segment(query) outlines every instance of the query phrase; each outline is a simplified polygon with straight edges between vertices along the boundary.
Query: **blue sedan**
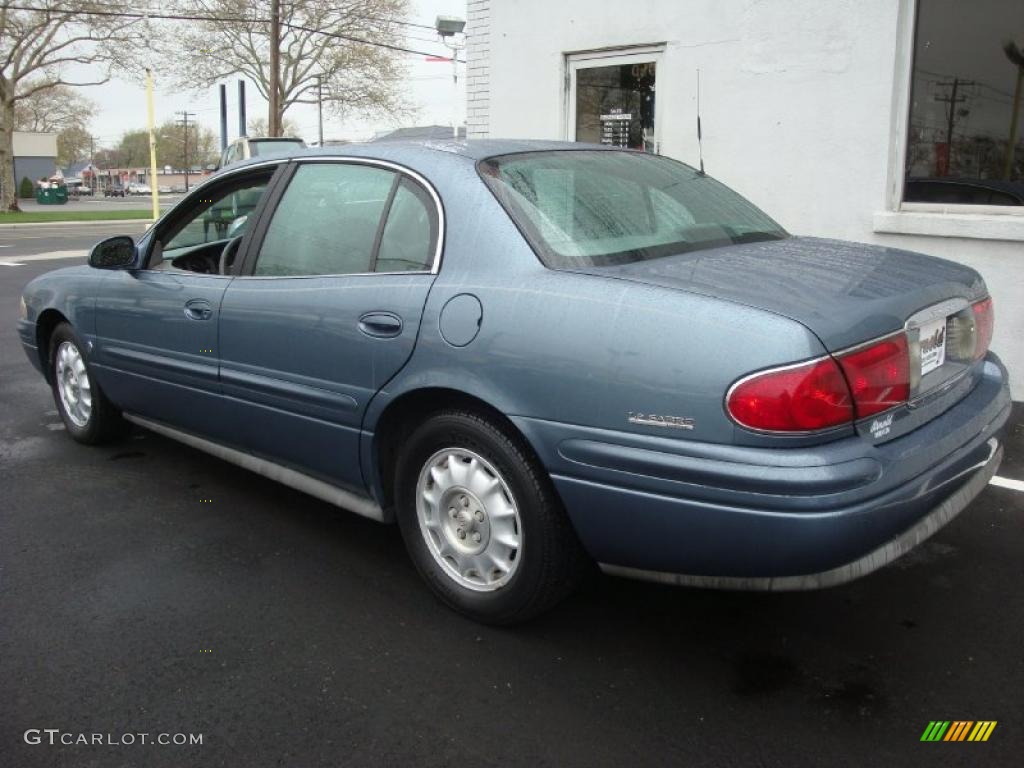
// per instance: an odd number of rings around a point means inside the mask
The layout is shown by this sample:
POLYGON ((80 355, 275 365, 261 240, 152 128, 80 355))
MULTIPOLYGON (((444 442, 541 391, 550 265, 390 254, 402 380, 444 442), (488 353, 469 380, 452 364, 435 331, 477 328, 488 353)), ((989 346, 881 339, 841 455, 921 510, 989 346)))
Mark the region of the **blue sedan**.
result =
POLYGON ((87 265, 49 272, 26 286, 18 328, 26 353, 48 382, 70 437, 87 444, 115 438, 131 422, 374 519, 397 523, 415 565, 441 601, 482 622, 511 623, 536 615, 569 593, 595 562, 608 572, 678 584, 737 589, 794 590, 831 586, 867 574, 914 547, 963 510, 997 471, 1010 407, 1006 370, 989 349, 994 311, 983 279, 967 266, 890 248, 791 236, 763 212, 711 177, 667 158, 597 146, 531 141, 474 141, 372 145, 300 152, 233 165, 194 190, 137 240, 115 236, 94 246, 87 265))

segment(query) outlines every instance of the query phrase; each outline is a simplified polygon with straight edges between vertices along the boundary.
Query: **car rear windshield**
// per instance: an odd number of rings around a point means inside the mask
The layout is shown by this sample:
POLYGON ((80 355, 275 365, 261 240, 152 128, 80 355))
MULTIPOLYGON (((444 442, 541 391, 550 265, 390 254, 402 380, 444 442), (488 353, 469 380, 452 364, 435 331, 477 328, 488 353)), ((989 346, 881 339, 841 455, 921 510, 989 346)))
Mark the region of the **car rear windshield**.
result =
POLYGON ((301 148, 305 145, 302 140, 297 139, 289 140, 286 139, 282 140, 250 140, 250 154, 252 157, 272 155, 281 153, 293 149, 301 148))
POLYGON ((545 265, 554 269, 617 265, 739 243, 781 239, 789 236, 777 223, 731 189, 690 167, 670 159, 632 151, 564 150, 503 155, 480 162, 481 175, 522 231, 545 265))

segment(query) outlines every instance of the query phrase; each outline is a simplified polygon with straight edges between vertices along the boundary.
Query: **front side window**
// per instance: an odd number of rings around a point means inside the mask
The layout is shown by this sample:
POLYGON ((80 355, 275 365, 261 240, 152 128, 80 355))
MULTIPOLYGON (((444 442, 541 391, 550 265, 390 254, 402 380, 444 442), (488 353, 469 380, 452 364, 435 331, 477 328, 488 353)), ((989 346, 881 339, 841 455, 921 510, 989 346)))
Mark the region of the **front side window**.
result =
POLYGON ((265 191, 270 179, 270 173, 215 190, 199 193, 195 208, 191 209, 182 219, 171 223, 164 236, 163 253, 164 260, 173 259, 186 252, 211 243, 225 243, 232 238, 246 233, 252 224, 253 214, 265 191))
POLYGON ((974 205, 1024 205, 1024 119, 1021 115, 1024 74, 1024 4, 1019 0, 976 0, 967 4, 956 0, 918 0, 915 32, 911 99, 905 169, 904 202, 974 205))
POLYGON ((731 244, 780 239, 788 236, 780 226, 748 201, 715 180, 683 164, 660 157, 629 151, 586 151, 570 150, 505 155, 484 161, 479 165, 483 178, 520 227, 543 262, 550 268, 574 268, 623 264, 731 244))
POLYGON ((257 258, 254 274, 259 276, 339 275, 371 272, 377 231, 395 180, 395 172, 369 165, 316 163, 302 165, 298 168, 274 213, 257 258))

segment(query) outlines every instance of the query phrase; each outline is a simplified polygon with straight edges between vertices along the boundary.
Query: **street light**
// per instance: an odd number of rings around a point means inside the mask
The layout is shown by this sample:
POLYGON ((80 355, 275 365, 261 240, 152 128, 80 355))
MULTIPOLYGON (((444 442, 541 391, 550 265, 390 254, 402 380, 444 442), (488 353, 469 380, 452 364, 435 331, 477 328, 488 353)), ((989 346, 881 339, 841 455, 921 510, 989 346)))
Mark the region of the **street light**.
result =
POLYGON ((459 100, 457 59, 459 50, 463 47, 458 42, 456 36, 462 34, 466 23, 463 19, 452 16, 440 15, 436 17, 435 28, 443 43, 452 51, 453 93, 452 122, 453 138, 458 140, 458 104, 459 100))

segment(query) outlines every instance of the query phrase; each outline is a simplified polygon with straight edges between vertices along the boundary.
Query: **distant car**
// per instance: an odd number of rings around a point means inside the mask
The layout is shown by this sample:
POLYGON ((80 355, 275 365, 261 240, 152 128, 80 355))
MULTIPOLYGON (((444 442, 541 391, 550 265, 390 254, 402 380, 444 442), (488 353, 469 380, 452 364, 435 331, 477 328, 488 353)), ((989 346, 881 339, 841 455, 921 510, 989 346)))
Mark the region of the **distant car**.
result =
POLYGON ((306 148, 306 144, 302 139, 291 137, 240 137, 231 143, 222 153, 218 168, 255 157, 267 157, 306 148))
POLYGON ((173 192, 172 187, 165 185, 161 185, 157 187, 160 194, 169 194, 173 192))
POLYGON ((1013 206, 1024 206, 1024 182, 993 179, 981 179, 950 177, 911 177, 906 180, 904 188, 904 201, 911 203, 926 203, 1013 206))
POLYGON ((507 624, 533 616, 569 593, 594 560, 610 573, 703 587, 773 590, 818 589, 860 578, 912 549, 960 513, 985 487, 999 466, 1011 404, 1006 369, 990 350, 994 310, 984 279, 967 265, 891 248, 790 235, 750 202, 704 173, 670 159, 633 151, 557 142, 484 140, 437 145, 393 142, 310 151, 236 165, 202 183, 139 238, 113 237, 93 246, 88 263, 37 276, 24 290, 17 332, 30 361, 46 378, 69 437, 93 444, 117 434, 125 419, 378 521, 397 522, 414 564, 441 600, 478 620, 507 624))
POLYGON ((130 195, 151 195, 152 193, 151 189, 147 184, 135 182, 131 182, 127 188, 127 193, 130 195))
POLYGON ((117 182, 115 182, 104 188, 104 197, 125 197, 126 192, 124 186, 117 182))
POLYGON ((93 194, 93 190, 80 179, 69 179, 65 181, 69 195, 74 197, 89 196, 93 194))

